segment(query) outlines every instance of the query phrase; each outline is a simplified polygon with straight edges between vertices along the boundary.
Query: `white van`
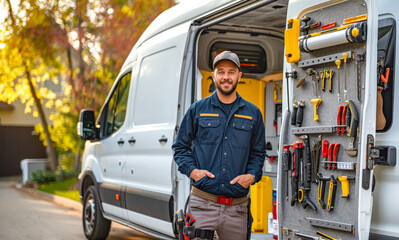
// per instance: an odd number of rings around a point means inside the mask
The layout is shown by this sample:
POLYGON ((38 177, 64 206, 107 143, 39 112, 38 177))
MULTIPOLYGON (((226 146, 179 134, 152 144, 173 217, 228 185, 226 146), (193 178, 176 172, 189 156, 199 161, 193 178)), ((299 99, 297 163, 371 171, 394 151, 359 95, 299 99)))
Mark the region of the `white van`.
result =
MULTIPOLYGON (((87 239, 99 239, 107 237, 112 220, 161 239, 174 239, 177 234, 173 224, 174 212, 183 208, 190 188, 189 179, 177 171, 171 148, 182 117, 192 103, 210 95, 215 89, 210 76, 212 59, 221 51, 228 50, 238 53, 244 77, 237 88, 240 95, 258 106, 264 115, 267 146, 263 182, 251 188, 252 210, 255 220, 252 229, 253 233, 268 233, 267 216, 272 207, 273 189, 278 190, 278 234, 280 239, 318 238, 317 232, 341 239, 390 239, 399 238, 399 213, 394 204, 396 200, 395 182, 399 177, 398 166, 379 166, 374 169, 375 164, 396 165, 396 141, 394 136, 397 132, 394 117, 394 62, 385 65, 383 76, 390 79, 382 93, 386 123, 381 130, 376 131, 377 87, 377 58, 395 59, 395 20, 399 4, 392 0, 379 1, 367 0, 291 0, 266 0, 204 1, 186 1, 162 13, 145 31, 128 56, 96 121, 93 110, 82 110, 77 132, 86 142, 79 181, 83 210, 83 227, 87 239), (339 182, 334 211, 327 211, 318 204, 318 184, 312 183, 301 190, 316 206, 316 211, 301 207, 299 200, 291 207, 291 176, 295 176, 294 169, 283 166, 284 145, 294 145, 300 135, 307 135, 312 142, 321 138, 341 145, 341 151, 337 151, 339 163, 326 163, 334 166, 334 170, 319 168, 323 176, 347 176, 349 180, 350 198, 341 199, 339 182), (346 99, 352 99, 359 113, 359 134, 353 143, 358 152, 356 157, 345 157, 350 138, 335 133, 337 126, 337 81, 339 75, 343 90, 345 70, 347 75, 346 99), (319 121, 314 121, 312 79, 320 78, 319 72, 335 70, 331 92, 321 90, 321 78, 318 88, 322 102, 319 107, 319 121), (335 63, 319 60, 324 57, 349 52, 339 71, 335 63), (291 124, 293 102, 299 102, 298 112, 303 112, 302 124, 291 124), (357 98, 356 72, 360 75, 360 101, 357 98), (384 39, 392 46, 377 53, 384 39), (348 37, 340 31, 351 28, 345 25, 353 26, 348 37), (349 232, 341 227, 328 227, 335 224, 351 227, 349 232), (372 194, 373 177, 375 175, 375 190, 372 194), (388 65, 391 71, 390 77, 385 73, 388 65), (348 43, 347 39, 355 38, 356 43, 348 43), (350 19, 349 24, 343 25, 343 19, 350 19), (314 60, 323 61, 318 65, 312 65, 314 60), (365 57, 356 63, 363 51, 365 57), (351 168, 343 171, 342 166, 351 168)), ((262 235, 266 238, 272 236, 253 234, 254 239, 262 235)), ((343 92, 341 105, 345 105, 343 92)), ((320 167, 323 160, 320 156, 320 167)))

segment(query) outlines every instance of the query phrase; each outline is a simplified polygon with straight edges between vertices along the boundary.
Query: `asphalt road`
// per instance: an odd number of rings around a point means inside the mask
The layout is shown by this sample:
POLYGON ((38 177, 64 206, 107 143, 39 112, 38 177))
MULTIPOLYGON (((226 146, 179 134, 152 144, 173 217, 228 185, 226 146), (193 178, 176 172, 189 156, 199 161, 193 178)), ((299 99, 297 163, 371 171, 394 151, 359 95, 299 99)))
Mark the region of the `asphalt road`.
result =
MULTIPOLYGON (((44 239, 49 240, 82 240, 86 239, 83 233, 81 216, 80 212, 59 206, 47 201, 36 198, 29 195, 12 187, 16 183, 14 179, 0 178, 0 240, 16 240, 21 239, 40 240, 44 239)), ((120 225, 113 222, 108 240, 143 239, 153 239, 124 226, 120 225)))

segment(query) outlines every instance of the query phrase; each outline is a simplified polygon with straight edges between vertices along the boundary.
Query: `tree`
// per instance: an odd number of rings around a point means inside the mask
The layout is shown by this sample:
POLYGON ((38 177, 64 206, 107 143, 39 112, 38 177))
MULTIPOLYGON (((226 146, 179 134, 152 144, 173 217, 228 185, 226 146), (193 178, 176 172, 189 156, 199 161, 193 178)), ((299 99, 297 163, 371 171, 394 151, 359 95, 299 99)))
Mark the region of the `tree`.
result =
POLYGON ((30 113, 32 104, 36 109, 33 114, 39 117, 46 137, 46 150, 50 163, 51 169, 55 170, 58 164, 57 154, 52 142, 46 117, 43 110, 43 98, 54 99, 54 94, 43 88, 39 90, 37 85, 41 81, 47 80, 52 75, 52 71, 47 71, 48 68, 57 69, 61 67, 49 49, 45 44, 49 39, 43 38, 44 34, 36 34, 49 30, 49 20, 35 9, 27 13, 24 19, 15 17, 10 0, 6 0, 9 12, 9 23, 5 24, 6 32, 3 36, 5 45, 2 56, 3 68, 1 79, 0 91, 4 93, 0 96, 0 100, 10 103, 19 98, 26 106, 25 111, 30 113))
MULTIPOLYGON (((175 4, 173 0, 76 0, 72 1, 58 0, 51 1, 29 0, 21 0, 20 11, 26 15, 11 18, 7 23, 7 40, 17 37, 18 43, 7 45, 9 50, 25 56, 30 72, 34 71, 35 75, 24 73, 24 80, 31 76, 33 86, 29 89, 39 90, 38 102, 34 100, 33 93, 26 99, 26 93, 17 94, 16 88, 12 84, 13 79, 22 79, 19 67, 24 65, 22 60, 15 67, 13 76, 11 72, 7 72, 7 87, 0 88, 9 91, 5 98, 10 103, 18 98, 25 101, 27 112, 34 103, 37 114, 40 116, 39 103, 43 104, 46 98, 46 106, 56 108, 56 113, 50 116, 51 126, 45 127, 46 123, 41 120, 41 126, 34 127, 40 134, 40 139, 49 145, 55 145, 59 154, 82 152, 82 143, 76 133, 75 127, 81 108, 89 108, 99 110, 123 63, 131 49, 147 26, 160 13, 175 4), (62 75, 66 81, 66 92, 65 99, 56 99, 52 92, 38 87, 40 81, 56 80, 56 75, 62 75)), ((12 16, 12 8, 9 0, 5 0, 12 16)), ((20 84, 20 88, 27 89, 27 85, 20 84)))

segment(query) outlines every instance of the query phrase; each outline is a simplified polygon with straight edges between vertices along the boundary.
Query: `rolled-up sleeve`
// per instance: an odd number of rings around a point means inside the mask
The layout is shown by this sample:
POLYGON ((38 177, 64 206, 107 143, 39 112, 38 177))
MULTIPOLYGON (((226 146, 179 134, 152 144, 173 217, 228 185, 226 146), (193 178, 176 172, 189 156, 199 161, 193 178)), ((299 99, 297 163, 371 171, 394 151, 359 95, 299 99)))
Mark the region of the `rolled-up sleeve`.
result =
POLYGON ((195 114, 194 105, 192 105, 187 112, 184 117, 180 126, 180 128, 176 137, 175 142, 172 146, 172 150, 174 151, 174 159, 178 166, 178 170, 182 173, 190 177, 191 171, 197 168, 195 160, 192 153, 193 151, 192 147, 196 132, 195 127, 195 114))
POLYGON ((248 162, 247 169, 247 173, 251 174, 255 176, 255 183, 261 180, 262 176, 262 170, 266 154, 265 132, 265 128, 263 122, 263 118, 259 109, 257 112, 257 121, 255 124, 255 128, 252 135, 251 144, 248 162))

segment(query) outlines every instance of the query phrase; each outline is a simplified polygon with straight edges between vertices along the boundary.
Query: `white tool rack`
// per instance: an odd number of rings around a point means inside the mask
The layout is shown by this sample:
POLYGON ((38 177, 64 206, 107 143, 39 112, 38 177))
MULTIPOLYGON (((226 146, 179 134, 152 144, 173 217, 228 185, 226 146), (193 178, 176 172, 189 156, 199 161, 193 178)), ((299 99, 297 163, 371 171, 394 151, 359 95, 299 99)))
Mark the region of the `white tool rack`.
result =
MULTIPOLYGON (((358 191, 362 184, 359 180, 359 169, 355 168, 359 160, 359 155, 352 157, 346 154, 345 149, 349 147, 350 139, 347 135, 348 131, 343 134, 337 134, 337 121, 338 107, 346 105, 345 100, 351 100, 357 110, 360 120, 362 116, 362 102, 364 95, 365 64, 359 59, 358 55, 365 54, 366 48, 366 42, 360 43, 339 42, 338 44, 308 52, 301 51, 301 57, 298 63, 292 63, 292 69, 297 72, 297 79, 288 78, 288 83, 293 91, 289 93, 291 115, 293 111, 293 103, 303 101, 305 105, 303 112, 303 122, 301 126, 291 125, 291 118, 285 121, 286 136, 281 133, 284 138, 284 144, 291 144, 299 140, 300 135, 308 135, 310 142, 319 140, 320 135, 322 141, 326 140, 330 143, 340 143, 335 170, 324 169, 322 152, 320 149, 318 172, 327 178, 333 175, 337 181, 334 207, 332 211, 322 209, 318 202, 318 183, 312 181, 308 198, 316 205, 317 210, 313 211, 309 205, 305 210, 300 202, 296 201, 295 205, 291 207, 292 191, 291 181, 292 171, 283 171, 283 161, 279 161, 280 172, 278 193, 279 197, 279 213, 280 239, 310 239, 309 236, 319 240, 318 231, 337 239, 358 239, 357 227, 358 219, 358 191), (318 93, 319 97, 315 95, 312 81, 310 76, 306 76, 304 83, 299 87, 295 87, 300 79, 304 77, 310 67, 320 75, 320 71, 334 69, 334 74, 332 81, 332 91, 328 91, 328 78, 326 78, 325 91, 322 91, 322 80, 318 80, 318 93), (356 179, 349 181, 349 198, 342 198, 342 185, 337 176, 345 176, 356 179), (318 109, 319 113, 319 120, 314 122, 314 105, 311 100, 321 97, 322 101, 318 109), (346 74, 347 99, 344 98, 344 74, 346 74), (345 63, 341 54, 348 53, 345 72, 345 63), (338 79, 340 79, 340 102, 338 102, 338 79), (335 63, 337 59, 342 60, 339 71, 335 63), (288 202, 286 198, 286 190, 288 186, 288 202), (357 67, 361 70, 358 74, 357 67), (360 93, 358 98, 358 86, 360 93), (286 182, 288 173, 288 183, 286 182)), ((342 24, 344 19, 362 15, 367 13, 367 8, 363 1, 349 1, 305 13, 305 15, 311 18, 310 24, 321 21, 321 25, 336 22, 338 27, 342 24)), ((323 43, 323 38, 331 45, 329 34, 321 34, 319 38, 318 46, 323 43)), ((325 201, 327 204, 329 191, 329 183, 325 188, 325 201)), ((323 31, 319 28, 309 29, 308 34, 323 31)), ((360 149, 358 136, 354 143, 354 147, 360 149)), ((300 38, 304 37, 307 33, 301 32, 300 38)), ((303 156, 307 155, 303 147, 303 156)), ((363 126, 359 125, 360 132, 363 126)))

